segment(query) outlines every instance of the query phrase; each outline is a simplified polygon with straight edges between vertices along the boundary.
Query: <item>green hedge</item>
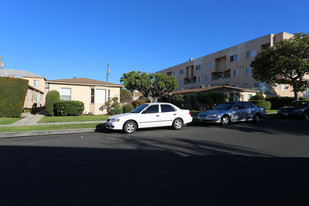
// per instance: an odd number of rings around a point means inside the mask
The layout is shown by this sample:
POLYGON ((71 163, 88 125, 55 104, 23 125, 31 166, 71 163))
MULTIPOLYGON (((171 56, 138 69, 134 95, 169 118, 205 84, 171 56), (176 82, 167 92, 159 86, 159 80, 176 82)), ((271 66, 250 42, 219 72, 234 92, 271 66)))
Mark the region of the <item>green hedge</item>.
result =
POLYGON ((60 100, 60 94, 59 92, 55 90, 52 90, 48 92, 46 96, 46 100, 45 105, 47 111, 49 115, 53 116, 54 114, 54 107, 55 103, 59 102, 60 100))
MULTIPOLYGON (((278 109, 289 104, 290 103, 295 100, 294 97, 269 97, 271 98, 266 98, 266 100, 271 102, 272 106, 272 109, 278 109)), ((306 99, 303 97, 298 98, 301 100, 302 100, 306 99)))
POLYGON ((123 113, 122 112, 122 107, 120 105, 116 105, 110 109, 109 114, 111 115, 115 115, 123 113))
POLYGON ((127 113, 131 112, 134 108, 132 104, 127 104, 122 107, 123 113, 127 113))
POLYGON ((80 101, 66 101, 62 100, 54 104, 54 115, 57 116, 78 116, 82 114, 84 110, 84 103, 80 101))
POLYGON ((250 102, 251 102, 257 106, 262 107, 266 110, 269 110, 271 107, 271 102, 270 101, 258 100, 250 100, 250 102))
POLYGON ((22 113, 28 86, 28 81, 23 79, 15 78, 4 77, 0 77, 0 116, 3 117, 20 117, 22 113))

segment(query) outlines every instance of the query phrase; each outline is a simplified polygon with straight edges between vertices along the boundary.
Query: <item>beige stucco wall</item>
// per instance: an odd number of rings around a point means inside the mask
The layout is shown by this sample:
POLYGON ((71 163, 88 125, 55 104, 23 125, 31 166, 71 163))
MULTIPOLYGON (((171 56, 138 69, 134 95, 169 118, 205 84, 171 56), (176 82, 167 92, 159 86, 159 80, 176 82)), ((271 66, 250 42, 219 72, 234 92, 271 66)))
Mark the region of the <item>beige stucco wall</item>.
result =
MULTIPOLYGON (((256 55, 266 46, 273 46, 277 42, 283 39, 287 39, 293 37, 293 35, 282 31, 282 33, 266 35, 226 49, 198 58, 190 60, 181 64, 159 71, 157 73, 164 73, 172 75, 176 72, 175 76, 179 83, 179 87, 175 90, 199 88, 203 85, 207 87, 208 86, 228 85, 243 88, 256 89, 259 82, 252 77, 252 68, 249 66, 255 57, 247 57, 246 55, 247 51, 255 50, 256 55), (230 77, 220 78, 213 78, 216 74, 216 72, 223 72, 230 73, 230 77), (187 84, 184 84, 186 78, 191 78, 192 76, 196 76, 196 83, 192 82, 187 84), (231 62, 229 57, 236 54, 238 55, 238 60, 231 62), (206 68, 206 63, 211 61, 212 65, 210 68, 206 68), (193 72, 190 70, 189 74, 186 73, 187 68, 193 68, 194 68, 193 72), (246 73, 246 68, 251 68, 251 74, 246 73), (195 67, 200 64, 201 69, 197 71, 195 67), (234 76, 234 71, 238 70, 238 76, 234 76), (224 61, 217 61, 222 58, 227 60, 224 61), (183 74, 179 74, 181 70, 185 70, 183 74), (201 81, 198 82, 199 77, 201 81), (208 77, 206 81, 206 76, 208 77)), ((278 95, 283 96, 294 96, 290 89, 283 91, 278 91, 278 95)), ((277 88, 274 89, 277 93, 277 88)))
POLYGON ((46 82, 44 78, 42 77, 24 77, 23 79, 30 81, 27 84, 39 90, 44 93, 42 95, 39 91, 29 90, 29 88, 27 94, 26 98, 25 107, 30 108, 31 108, 33 103, 37 103, 39 108, 39 106, 45 106, 45 99, 47 92, 46 86, 46 82), (39 83, 38 87, 34 85, 34 80, 37 80, 39 83), (40 94, 38 98, 36 98, 36 94, 40 94))
POLYGON ((91 113, 97 115, 107 114, 107 112, 105 108, 104 107, 104 103, 96 103, 96 91, 95 94, 95 103, 91 103, 91 89, 95 89, 95 91, 99 89, 101 89, 106 90, 105 94, 105 101, 108 101, 108 90, 110 90, 110 98, 117 97, 119 97, 118 98, 120 102, 120 88, 118 87, 110 87, 98 86, 80 85, 60 84, 49 83, 49 91, 53 90, 57 90, 60 94, 62 88, 70 88, 71 90, 71 100, 83 101, 85 107, 84 111, 84 115, 85 114, 91 113))

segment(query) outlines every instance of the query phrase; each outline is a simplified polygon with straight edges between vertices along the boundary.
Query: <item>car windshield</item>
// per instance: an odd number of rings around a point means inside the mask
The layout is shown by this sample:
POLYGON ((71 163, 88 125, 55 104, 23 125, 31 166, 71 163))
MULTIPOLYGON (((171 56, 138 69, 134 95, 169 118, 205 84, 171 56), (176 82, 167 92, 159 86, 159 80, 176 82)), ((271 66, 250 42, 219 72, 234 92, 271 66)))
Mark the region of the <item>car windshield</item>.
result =
POLYGON ((218 105, 212 110, 227 110, 231 109, 234 104, 235 103, 223 103, 218 105))
POLYGON ((148 104, 143 104, 139 106, 138 107, 131 111, 131 113, 140 113, 144 108, 148 106, 148 104))
POLYGON ((290 102, 292 103, 288 104, 288 106, 292 106, 300 108, 302 108, 306 107, 309 103, 308 101, 293 101, 295 102, 290 102))

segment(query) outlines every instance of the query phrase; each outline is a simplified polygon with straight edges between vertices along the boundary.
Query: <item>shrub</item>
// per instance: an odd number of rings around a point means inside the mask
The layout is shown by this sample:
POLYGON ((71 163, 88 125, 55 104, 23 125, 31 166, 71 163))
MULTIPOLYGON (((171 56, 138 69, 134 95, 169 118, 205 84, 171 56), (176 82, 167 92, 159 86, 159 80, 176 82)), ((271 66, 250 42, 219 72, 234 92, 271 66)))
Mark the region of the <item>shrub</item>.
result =
POLYGON ((147 100, 145 99, 138 99, 134 101, 133 100, 132 104, 134 108, 135 108, 147 102, 147 100))
POLYGON ((252 100, 263 100, 264 102, 265 98, 263 94, 257 94, 250 99, 252 100))
POLYGON ((110 115, 114 115, 121 114, 122 113, 122 109, 120 105, 116 105, 110 109, 109 113, 110 115))
POLYGON ((133 100, 132 94, 127 90, 123 89, 121 89, 120 94, 120 103, 131 103, 133 100))
POLYGON ((122 107, 123 113, 127 113, 131 112, 134 108, 132 104, 127 104, 122 107))
POLYGON ((55 103, 59 102, 60 100, 60 95, 58 91, 54 90, 50 91, 49 91, 46 96, 46 110, 48 113, 48 115, 54 116, 54 107, 55 103))
POLYGON ((4 77, 0 77, 0 116, 3 117, 20 117, 22 113, 25 99, 27 92, 28 85, 28 81, 26 80, 15 78, 4 77))
MULTIPOLYGON (((294 97, 269 97, 271 98, 266 98, 266 100, 271 102, 272 106, 272 109, 278 109, 289 104, 290 103, 295 100, 294 97)), ((306 99, 303 97, 298 98, 301 100, 302 100, 306 99)))
POLYGON ((80 101, 66 101, 62 100, 54 104, 54 115, 57 116, 78 116, 82 114, 84 110, 84 103, 80 101))
POLYGON ((271 107, 271 102, 270 101, 260 100, 250 100, 250 102, 251 102, 257 106, 262 107, 267 110, 269 110, 271 107))

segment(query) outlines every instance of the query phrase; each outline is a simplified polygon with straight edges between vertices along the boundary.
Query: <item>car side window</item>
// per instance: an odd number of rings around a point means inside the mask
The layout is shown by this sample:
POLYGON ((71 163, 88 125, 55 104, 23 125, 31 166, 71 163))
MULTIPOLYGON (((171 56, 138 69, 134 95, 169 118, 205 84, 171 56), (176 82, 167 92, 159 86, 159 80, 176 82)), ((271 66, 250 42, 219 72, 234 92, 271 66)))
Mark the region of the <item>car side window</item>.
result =
POLYGON ((236 107, 239 109, 244 109, 244 106, 242 102, 239 102, 233 106, 236 107))
POLYGON ((142 112, 147 114, 152 113, 158 113, 159 111, 159 105, 153 105, 149 107, 146 109, 146 112, 142 112))
POLYGON ((168 105, 161 105, 161 112, 174 112, 175 110, 172 106, 168 105))
POLYGON ((244 108, 247 109, 254 108, 254 106, 250 103, 244 102, 243 105, 244 103, 244 108))

